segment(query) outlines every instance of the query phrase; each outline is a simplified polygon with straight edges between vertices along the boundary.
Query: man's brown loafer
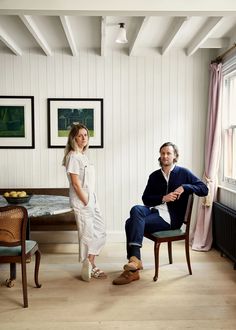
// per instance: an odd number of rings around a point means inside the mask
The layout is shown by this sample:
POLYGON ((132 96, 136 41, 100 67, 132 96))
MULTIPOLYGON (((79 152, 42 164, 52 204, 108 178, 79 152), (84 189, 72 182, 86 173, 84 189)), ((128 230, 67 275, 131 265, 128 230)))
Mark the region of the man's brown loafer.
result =
POLYGON ((122 274, 115 279, 114 279, 112 283, 115 285, 122 285, 131 283, 133 281, 138 280, 140 279, 139 275, 139 271, 138 270, 134 271, 127 271, 125 270, 122 274))

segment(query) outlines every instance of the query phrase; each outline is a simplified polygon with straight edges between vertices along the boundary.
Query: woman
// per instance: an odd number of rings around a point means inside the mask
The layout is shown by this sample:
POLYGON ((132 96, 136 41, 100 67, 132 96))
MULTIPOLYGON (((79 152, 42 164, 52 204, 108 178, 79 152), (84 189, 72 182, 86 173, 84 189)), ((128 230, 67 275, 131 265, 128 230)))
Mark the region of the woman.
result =
POLYGON ((68 139, 63 160, 63 164, 66 168, 67 175, 70 186, 70 190, 69 194, 70 198, 70 202, 75 214, 76 221, 78 229, 79 247, 79 261, 83 263, 82 266, 81 276, 84 281, 89 281, 91 277, 98 278, 107 278, 106 274, 95 265, 95 256, 99 254, 105 243, 106 234, 105 233, 105 225, 101 215, 94 190, 94 168, 90 163, 85 153, 88 147, 89 141, 89 132, 86 126, 76 123, 72 127, 69 133, 68 139))

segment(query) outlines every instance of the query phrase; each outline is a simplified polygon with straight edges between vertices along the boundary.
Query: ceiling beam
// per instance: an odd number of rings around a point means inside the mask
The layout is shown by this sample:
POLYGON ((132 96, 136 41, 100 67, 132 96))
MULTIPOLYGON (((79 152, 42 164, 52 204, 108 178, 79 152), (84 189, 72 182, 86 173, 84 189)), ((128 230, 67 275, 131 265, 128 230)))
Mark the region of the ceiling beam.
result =
POLYGON ((5 31, 4 29, 0 27, 0 39, 12 52, 16 55, 22 56, 22 51, 17 45, 9 36, 5 31))
POLYGON ((76 45, 72 31, 68 16, 60 16, 60 18, 65 34, 71 50, 73 56, 77 56, 78 54, 77 48, 76 45))
POLYGON ((161 51, 163 56, 169 49, 170 49, 179 33, 182 28, 186 22, 188 18, 186 17, 176 17, 176 19, 175 17, 172 25, 171 23, 171 26, 168 32, 168 36, 165 41, 161 51))
POLYGON ((27 15, 20 15, 20 17, 23 22, 26 26, 30 32, 34 37, 37 42, 43 50, 44 52, 47 56, 51 56, 52 54, 52 52, 49 46, 41 33, 39 29, 35 23, 31 16, 27 15))
POLYGON ((134 54, 135 44, 137 44, 137 41, 139 37, 141 34, 141 33, 147 24, 150 18, 151 17, 143 17, 140 22, 136 30, 133 38, 130 42, 129 51, 129 55, 132 56, 134 54))
POLYGON ((107 19, 106 17, 102 17, 101 20, 101 56, 105 56, 106 54, 106 23, 107 19))
POLYGON ((227 48, 231 46, 229 38, 209 38, 202 44, 200 48, 227 48))
POLYGON ((187 55, 190 56, 194 54, 209 37, 215 28, 219 25, 223 18, 221 17, 212 17, 208 19, 206 23, 196 36, 193 39, 191 43, 187 49, 187 55))

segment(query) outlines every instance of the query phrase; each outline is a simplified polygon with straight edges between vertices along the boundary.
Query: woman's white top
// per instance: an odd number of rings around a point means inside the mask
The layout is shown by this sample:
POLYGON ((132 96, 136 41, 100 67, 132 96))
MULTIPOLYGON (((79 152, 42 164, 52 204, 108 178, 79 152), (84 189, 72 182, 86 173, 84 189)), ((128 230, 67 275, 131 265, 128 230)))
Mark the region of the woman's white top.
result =
POLYGON ((89 193, 93 193, 95 189, 95 182, 94 167, 93 165, 89 163, 88 157, 84 154, 79 152, 72 151, 67 155, 66 160, 66 171, 70 186, 70 200, 71 198, 72 205, 79 199, 73 187, 71 180, 70 173, 78 175, 82 187, 85 191, 89 193))

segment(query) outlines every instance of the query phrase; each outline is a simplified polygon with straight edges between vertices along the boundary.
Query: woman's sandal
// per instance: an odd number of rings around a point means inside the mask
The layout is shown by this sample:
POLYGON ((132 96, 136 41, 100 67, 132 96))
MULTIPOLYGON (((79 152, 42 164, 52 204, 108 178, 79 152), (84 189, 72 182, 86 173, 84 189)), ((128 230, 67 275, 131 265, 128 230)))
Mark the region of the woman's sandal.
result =
POLYGON ((91 277, 98 279, 106 279, 107 277, 108 276, 104 273, 105 272, 96 267, 94 267, 93 269, 92 267, 91 273, 91 277))
POLYGON ((88 259, 85 259, 83 262, 81 272, 81 277, 83 281, 89 282, 91 277, 92 267, 92 266, 88 259))

